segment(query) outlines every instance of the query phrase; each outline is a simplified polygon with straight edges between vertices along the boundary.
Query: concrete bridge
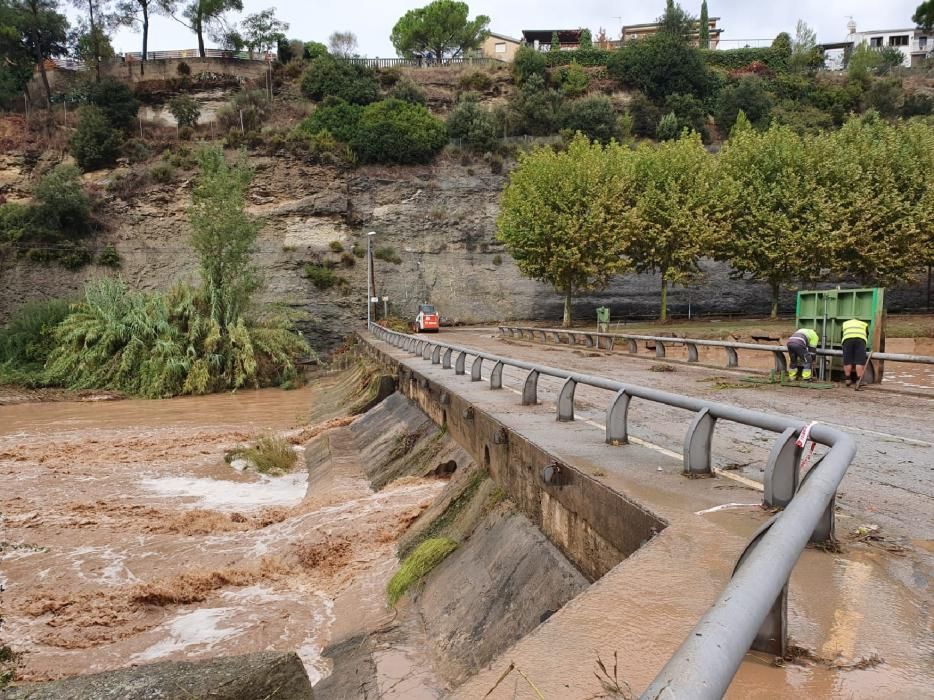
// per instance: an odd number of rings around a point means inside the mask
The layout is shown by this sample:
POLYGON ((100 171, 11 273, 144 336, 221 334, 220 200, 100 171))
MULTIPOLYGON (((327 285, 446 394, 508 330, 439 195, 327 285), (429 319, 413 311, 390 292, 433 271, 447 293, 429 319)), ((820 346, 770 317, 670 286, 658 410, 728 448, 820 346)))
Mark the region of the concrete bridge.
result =
MULTIPOLYGON (((399 388, 488 469, 496 482, 594 584, 501 656, 499 660, 455 691, 456 697, 592 697, 607 689, 593 677, 597 660, 618 659, 618 680, 643 693, 722 591, 749 541, 772 515, 762 508, 762 476, 775 440, 760 430, 733 423, 719 428, 710 446, 716 478, 686 478, 682 437, 692 418, 683 412, 634 399, 627 445, 607 444, 606 391, 580 384, 573 395, 573 420, 556 422, 567 383, 543 375, 536 378, 536 402, 527 402, 528 371, 487 363, 480 374, 452 365, 451 355, 432 352, 416 356, 381 340, 367 339, 370 350, 399 376, 399 388), (509 669, 518 669, 529 682, 500 683, 509 669), (743 463, 744 475, 730 466, 743 463)), ((796 647, 807 649, 814 659, 807 668, 773 663, 776 654, 749 653, 726 691, 728 697, 785 695, 875 697, 885 688, 910 696, 923 695, 934 679, 925 657, 931 641, 924 622, 911 612, 924 602, 926 585, 897 575, 904 560, 852 543, 842 551, 806 549, 800 557, 788 587, 786 622, 796 647), (834 667, 863 663, 861 671, 844 674, 834 667)), ((490 337, 489 332, 442 334, 441 340, 489 353, 530 355, 521 347, 490 337)), ((594 361, 583 350, 548 348, 550 366, 575 366, 594 361)), ((908 452, 919 450, 928 454, 932 444, 892 433, 888 438, 908 452)), ((846 531, 862 521, 863 512, 847 507, 837 513, 846 531)), ((651 697, 714 697, 721 691, 699 684, 690 695, 663 693, 651 697)), ((930 570, 930 557, 922 551, 909 552, 916 571, 930 570)), ((923 528, 931 526, 923 498, 915 515, 923 528)), ((683 385, 698 378, 693 375, 666 378, 683 385)), ((698 679, 710 670, 698 661, 698 679)))

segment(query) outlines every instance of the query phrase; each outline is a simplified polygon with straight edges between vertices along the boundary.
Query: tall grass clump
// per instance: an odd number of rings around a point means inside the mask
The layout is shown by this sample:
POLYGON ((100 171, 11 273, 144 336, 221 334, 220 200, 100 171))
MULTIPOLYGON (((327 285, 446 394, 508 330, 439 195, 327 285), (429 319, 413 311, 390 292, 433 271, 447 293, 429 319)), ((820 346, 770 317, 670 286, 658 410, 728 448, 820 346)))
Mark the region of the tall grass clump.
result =
POLYGON ((45 364, 56 346, 55 328, 69 315, 69 304, 61 299, 26 303, 18 309, 4 328, 0 328, 0 382, 30 385, 37 385, 43 383, 43 372, 45 364))
POLYGON ((216 392, 248 386, 258 387, 291 380, 296 374, 295 359, 310 349, 284 318, 259 318, 251 307, 251 297, 260 284, 250 258, 260 224, 244 212, 244 198, 252 173, 242 164, 228 165, 219 149, 207 149, 199 155, 201 173, 194 190, 189 215, 193 231, 191 243, 199 258, 201 285, 196 288, 181 284, 166 293, 132 292, 122 280, 105 278, 86 284, 84 299, 72 307, 72 312, 55 330, 58 346, 46 367, 46 381, 74 389, 101 388, 149 398, 216 392))
POLYGON ((261 473, 276 475, 292 471, 297 461, 297 454, 290 443, 283 437, 271 434, 258 437, 254 445, 249 447, 239 447, 227 453, 225 459, 229 462, 235 459, 243 459, 253 464, 257 471, 261 473))
POLYGON ((387 587, 387 592, 390 605, 394 605, 411 587, 419 582, 426 576, 452 552, 457 548, 457 543, 450 539, 444 538, 433 538, 424 541, 404 560, 400 568, 392 578, 387 587))

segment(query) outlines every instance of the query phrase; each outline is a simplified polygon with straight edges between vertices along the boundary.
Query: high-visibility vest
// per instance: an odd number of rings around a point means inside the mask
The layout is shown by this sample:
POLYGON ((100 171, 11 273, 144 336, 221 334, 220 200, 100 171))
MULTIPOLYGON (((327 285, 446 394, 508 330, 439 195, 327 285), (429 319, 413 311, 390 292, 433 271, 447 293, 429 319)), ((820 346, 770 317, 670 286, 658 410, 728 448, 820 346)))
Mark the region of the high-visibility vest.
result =
POLYGON ((847 340, 853 338, 862 340, 868 343, 868 324, 858 319, 851 319, 846 321, 842 325, 842 340, 847 340))
POLYGON ((819 337, 814 330, 807 328, 802 328, 795 332, 792 337, 797 336, 804 339, 808 347, 816 347, 819 343, 819 337))

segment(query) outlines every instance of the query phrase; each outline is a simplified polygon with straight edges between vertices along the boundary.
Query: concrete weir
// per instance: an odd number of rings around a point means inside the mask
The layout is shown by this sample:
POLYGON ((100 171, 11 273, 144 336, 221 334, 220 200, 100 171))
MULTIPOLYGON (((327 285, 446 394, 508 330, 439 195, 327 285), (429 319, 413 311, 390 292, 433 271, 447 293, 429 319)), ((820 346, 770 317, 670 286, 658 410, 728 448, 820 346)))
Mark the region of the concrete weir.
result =
MULTIPOLYGON (((497 376, 473 377, 450 370, 450 363, 412 354, 365 336, 364 347, 377 361, 397 375, 399 390, 449 433, 491 476, 517 506, 593 584, 454 690, 453 697, 600 697, 608 691, 605 683, 627 685, 637 694, 646 688, 722 590, 747 542, 770 515, 760 507, 761 494, 743 483, 720 478, 685 478, 680 455, 644 444, 607 445, 601 426, 586 420, 556 423, 553 405, 520 405, 519 391, 503 390, 497 376), (598 660, 614 662, 619 666, 612 681, 600 680, 598 660), (520 671, 529 681, 501 682, 511 669, 520 671)), ((789 586, 788 626, 797 646, 820 653, 840 653, 853 658, 875 650, 868 639, 857 639, 835 613, 852 614, 852 583, 847 576, 862 565, 856 558, 810 549, 803 552, 789 586)), ((833 669, 816 664, 804 674, 793 666, 773 665, 771 657, 749 653, 730 686, 727 697, 773 697, 793 688, 810 696, 827 696, 844 689, 855 697, 873 697, 867 688, 884 687, 898 675, 898 688, 906 684, 902 675, 874 669, 842 678, 833 669)), ((886 626, 885 613, 859 609, 862 624, 886 626)), ((899 643, 897 653, 913 654, 899 643)))

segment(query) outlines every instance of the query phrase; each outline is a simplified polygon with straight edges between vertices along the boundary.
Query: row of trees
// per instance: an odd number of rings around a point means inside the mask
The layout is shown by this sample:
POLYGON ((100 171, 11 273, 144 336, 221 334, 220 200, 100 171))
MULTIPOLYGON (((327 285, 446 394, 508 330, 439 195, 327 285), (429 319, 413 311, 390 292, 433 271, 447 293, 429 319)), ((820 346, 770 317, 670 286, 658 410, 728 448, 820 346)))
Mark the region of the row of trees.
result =
MULTIPOLYGON (((52 96, 45 68, 45 60, 70 56, 92 67, 94 79, 101 80, 101 63, 115 56, 110 37, 115 30, 127 26, 137 28, 142 34, 142 62, 147 61, 150 20, 157 15, 172 17, 196 33, 200 55, 205 56, 205 35, 229 49, 263 53, 287 44, 285 33, 290 26, 277 18, 273 8, 247 15, 239 26, 229 16, 243 10, 243 0, 95 0, 68 0, 80 13, 76 26, 72 27, 65 16, 65 4, 59 0, 0 0, 0 99, 2 103, 23 93, 35 67, 38 65, 47 103, 51 104, 52 96)), ((356 50, 356 36, 351 32, 334 32, 329 39, 333 55, 348 56, 356 50)))
POLYGON ((872 114, 850 120, 840 131, 806 136, 777 125, 763 132, 755 131, 742 113, 728 142, 717 156, 708 153, 694 133, 657 145, 644 144, 635 149, 613 142, 604 147, 579 135, 564 152, 542 147, 521 157, 504 193, 497 233, 525 275, 552 284, 565 298, 564 325, 570 324, 573 294, 603 287, 615 275, 629 271, 658 273, 661 278, 661 318, 666 319, 668 285, 688 282, 697 275, 702 257, 729 262, 736 277, 765 282, 771 290, 773 316, 777 314, 780 289, 848 276, 864 283, 892 284, 913 279, 921 266, 934 263, 934 183, 929 170, 934 158, 934 130, 922 122, 889 124, 872 114))

